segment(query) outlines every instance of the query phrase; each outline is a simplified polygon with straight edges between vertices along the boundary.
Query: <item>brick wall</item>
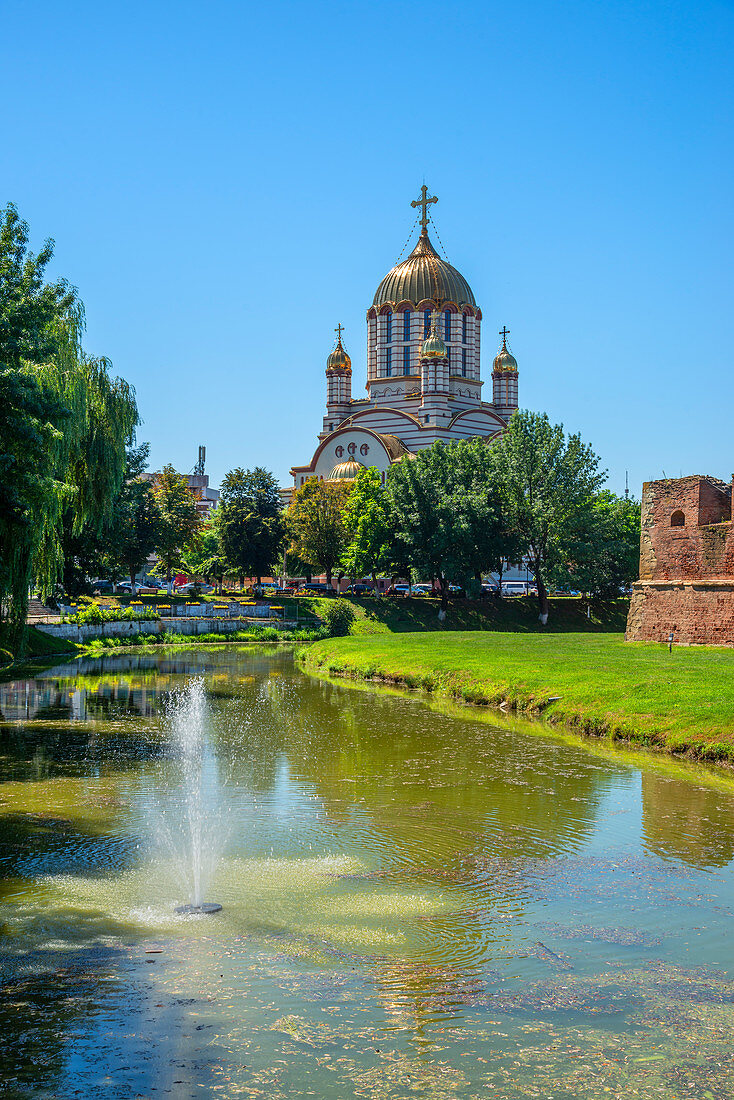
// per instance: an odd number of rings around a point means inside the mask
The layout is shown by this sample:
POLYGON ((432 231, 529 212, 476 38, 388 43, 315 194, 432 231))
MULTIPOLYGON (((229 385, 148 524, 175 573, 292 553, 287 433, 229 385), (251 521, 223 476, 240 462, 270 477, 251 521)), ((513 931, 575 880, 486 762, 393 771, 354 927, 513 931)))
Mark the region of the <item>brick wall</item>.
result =
POLYGON ((694 476, 650 482, 643 485, 640 566, 640 581, 634 585, 627 627, 627 640, 666 640, 672 631, 676 642, 734 645, 734 526, 731 521, 732 488, 714 477, 694 476))

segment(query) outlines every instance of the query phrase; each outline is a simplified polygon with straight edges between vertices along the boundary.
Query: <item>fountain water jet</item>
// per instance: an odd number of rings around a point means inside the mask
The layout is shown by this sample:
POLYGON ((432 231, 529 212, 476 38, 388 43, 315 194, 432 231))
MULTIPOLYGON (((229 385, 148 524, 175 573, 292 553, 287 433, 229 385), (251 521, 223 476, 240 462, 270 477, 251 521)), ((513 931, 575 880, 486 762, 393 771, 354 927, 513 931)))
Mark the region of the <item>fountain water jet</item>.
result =
POLYGON ((179 914, 211 914, 222 910, 220 903, 204 902, 205 893, 217 864, 226 836, 223 820, 217 760, 207 733, 208 718, 203 678, 190 680, 185 691, 175 699, 168 715, 172 749, 181 769, 182 799, 174 810, 173 818, 163 825, 163 839, 173 858, 181 880, 189 891, 190 901, 174 909, 179 914))

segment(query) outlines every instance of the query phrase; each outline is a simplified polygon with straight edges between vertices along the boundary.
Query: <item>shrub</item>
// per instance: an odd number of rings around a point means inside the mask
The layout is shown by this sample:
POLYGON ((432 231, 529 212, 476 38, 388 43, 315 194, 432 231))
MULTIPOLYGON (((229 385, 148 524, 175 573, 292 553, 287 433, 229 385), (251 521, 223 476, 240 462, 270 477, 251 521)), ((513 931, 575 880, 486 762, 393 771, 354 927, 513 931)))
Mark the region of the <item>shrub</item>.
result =
POLYGON ((123 608, 119 607, 103 608, 95 603, 91 603, 82 610, 73 615, 68 616, 65 621, 72 623, 85 624, 99 624, 107 622, 136 621, 151 621, 158 620, 159 616, 156 610, 133 607, 123 608))
POLYGON ((323 618, 331 636, 344 636, 349 634, 355 619, 354 611, 350 603, 342 598, 337 598, 327 605, 322 612, 323 618))

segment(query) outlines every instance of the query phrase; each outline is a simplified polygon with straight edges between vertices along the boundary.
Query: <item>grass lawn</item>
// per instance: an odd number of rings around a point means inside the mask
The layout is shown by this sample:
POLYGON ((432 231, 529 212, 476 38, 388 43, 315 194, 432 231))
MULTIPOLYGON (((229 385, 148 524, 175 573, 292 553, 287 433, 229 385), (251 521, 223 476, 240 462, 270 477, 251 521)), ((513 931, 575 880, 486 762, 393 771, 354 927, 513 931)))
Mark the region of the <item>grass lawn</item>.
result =
POLYGON ((382 678, 405 686, 435 691, 470 703, 506 704, 517 711, 542 715, 547 720, 564 723, 580 733, 617 738, 709 759, 734 761, 734 650, 714 647, 675 647, 670 655, 666 645, 654 643, 626 643, 619 633, 514 633, 466 631, 460 632, 394 634, 390 636, 354 636, 318 642, 299 656, 306 670, 365 679, 382 678))

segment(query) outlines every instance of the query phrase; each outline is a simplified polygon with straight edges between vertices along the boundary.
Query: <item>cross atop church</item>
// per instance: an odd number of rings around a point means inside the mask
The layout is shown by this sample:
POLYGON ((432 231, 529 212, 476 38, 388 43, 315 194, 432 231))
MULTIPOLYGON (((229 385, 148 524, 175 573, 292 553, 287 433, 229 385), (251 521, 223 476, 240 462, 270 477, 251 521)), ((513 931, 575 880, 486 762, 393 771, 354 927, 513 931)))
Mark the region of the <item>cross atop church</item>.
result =
POLYGON ((511 332, 504 325, 503 328, 499 333, 503 338, 503 350, 506 350, 506 339, 507 335, 511 332))
POLYGON ((341 343, 341 334, 343 330, 343 326, 339 323, 334 330, 335 331, 337 332, 338 336, 338 343, 341 343))
POLYGON ((428 187, 424 184, 421 189, 421 198, 410 203, 413 208, 422 207, 421 225, 423 230, 426 230, 428 222, 427 209, 428 205, 438 201, 437 197, 428 195, 428 187))

